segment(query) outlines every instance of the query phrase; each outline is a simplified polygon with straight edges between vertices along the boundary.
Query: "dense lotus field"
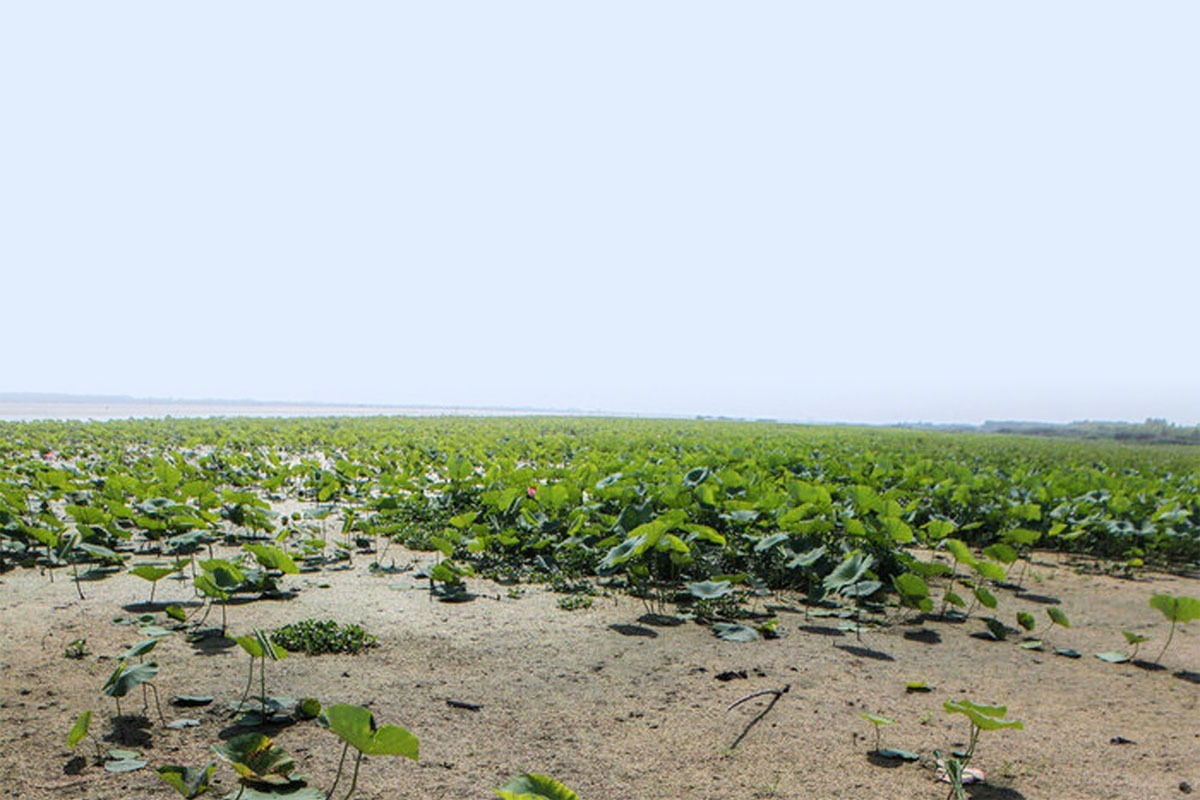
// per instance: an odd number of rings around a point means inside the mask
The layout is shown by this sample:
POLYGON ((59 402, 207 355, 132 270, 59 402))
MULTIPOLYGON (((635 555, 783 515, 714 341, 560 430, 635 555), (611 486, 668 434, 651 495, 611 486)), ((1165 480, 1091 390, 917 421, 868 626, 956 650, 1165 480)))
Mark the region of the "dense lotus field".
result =
MULTIPOLYGON (((833 569, 854 553, 872 561, 864 575, 887 592, 893 579, 914 567, 913 549, 940 548, 968 555, 968 562, 1009 565, 1030 547, 1082 552, 1137 568, 1144 564, 1183 565, 1200 560, 1200 451, 1187 447, 1154 447, 909 431, 710 421, 579 419, 267 419, 0 424, 0 564, 66 565, 107 559, 145 541, 179 554, 212 538, 274 539, 298 559, 336 559, 362 538, 388 537, 413 548, 444 551, 447 579, 479 571, 512 578, 619 574, 632 584, 678 584, 729 575, 775 587, 816 590, 833 569), (299 501, 290 514, 278 512, 288 500, 299 501), (970 557, 960 543, 991 555, 970 557)), ((999 571, 985 566, 979 580, 1000 580, 999 571)))
MULTIPOLYGON (((67 576, 82 598, 88 581, 127 572, 145 580, 150 600, 160 579, 187 574, 207 613, 238 596, 270 595, 282 575, 331 567, 367 554, 376 570, 393 569, 401 548, 438 554, 419 573, 433 595, 449 602, 469 596, 471 580, 548 583, 565 594, 564 609, 600 590, 635 594, 660 613, 680 605, 723 637, 739 642, 772 635, 771 621, 749 626, 739 600, 782 590, 793 591, 813 608, 838 607, 856 634, 887 608, 966 619, 979 608, 989 634, 1002 639, 1012 630, 999 617, 997 591, 1019 582, 1035 548, 1088 554, 1109 570, 1129 575, 1151 567, 1188 571, 1200 563, 1200 450, 1190 447, 1063 441, 1004 436, 741 422, 572 418, 322 418, 0 423, 0 572, 24 567, 67 576)), ((322 719, 360 754, 371 752, 375 722, 360 707, 334 706, 322 719)), ((104 690, 115 699, 153 677, 131 658, 123 659, 104 690)), ((1196 600, 1162 595, 1155 606, 1174 624, 1194 618, 1196 600)), ((261 631, 239 644, 264 665, 277 646, 261 631)), ((962 712, 985 729, 1004 714, 973 706, 962 712)), ((396 732, 398 753, 415 757, 416 745, 396 732)), ((225 757, 236 765, 255 755, 230 751, 225 757)), ((1070 625, 1056 608, 1050 623, 1070 625)))

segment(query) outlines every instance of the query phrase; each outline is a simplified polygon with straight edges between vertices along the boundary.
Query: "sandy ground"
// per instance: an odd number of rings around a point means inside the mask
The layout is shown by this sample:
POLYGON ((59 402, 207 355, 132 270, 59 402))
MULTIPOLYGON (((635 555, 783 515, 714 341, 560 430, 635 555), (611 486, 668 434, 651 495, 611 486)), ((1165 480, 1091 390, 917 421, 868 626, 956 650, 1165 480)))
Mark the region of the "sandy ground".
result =
MULTIPOLYGON (((942 712, 946 698, 1004 702, 1027 729, 984 734, 975 762, 989 777, 973 798, 1173 798, 1200 788, 1200 622, 1179 629, 1160 670, 1104 663, 1091 654, 1124 648, 1121 628, 1154 636, 1141 655, 1154 658, 1168 626, 1146 600, 1157 591, 1200 596, 1200 580, 1160 575, 1134 581, 1081 573, 1056 558, 1044 559, 1026 584, 1032 597, 1002 592, 1000 612, 1011 623, 1017 610, 1032 610, 1047 641, 1085 653, 1078 661, 973 637, 983 623, 898 623, 856 639, 835 629, 836 619, 806 619, 801 610, 779 612, 782 639, 743 644, 721 641, 700 624, 648 625, 640 600, 599 598, 591 609, 563 612, 551 592, 534 586, 512 599, 505 588, 472 579, 478 599, 464 604, 436 603, 410 574, 371 575, 361 555, 351 569, 288 577, 295 599, 236 604, 229 609, 231 633, 317 616, 361 624, 379 637, 380 646, 358 656, 290 657, 268 670, 270 694, 371 705, 379 721, 405 725, 421 739, 421 760, 373 758, 363 766, 358 795, 364 798, 486 798, 490 788, 525 770, 552 774, 584 798, 945 798, 947 789, 926 765, 882 766, 869 757, 872 733, 860 712, 883 714, 899 721, 883 730, 883 745, 930 753, 965 742, 966 719, 942 712), (730 746, 772 698, 764 695, 727 712, 729 704, 751 692, 791 687, 734 750, 730 746), (1046 632, 1046 604, 1060 600, 1074 627, 1046 632), (927 681, 931 694, 907 694, 906 681, 927 681), (450 706, 448 700, 479 705, 476 711, 450 706), (746 678, 717 679, 726 671, 745 672, 746 678)), ((121 775, 90 764, 74 775, 64 737, 78 712, 94 709, 93 734, 112 737, 114 705, 98 691, 115 664, 110 658, 138 639, 135 629, 111 623, 113 616, 130 616, 147 597, 147 583, 128 575, 85 584, 85 601, 61 573, 53 583, 31 571, 0 574, 0 797, 125 799, 175 797, 151 770, 164 763, 207 763, 209 745, 234 733, 220 708, 241 695, 248 659, 239 649, 172 635, 157 650, 163 699, 179 694, 215 694, 211 709, 165 708, 167 718, 196 717, 200 726, 170 731, 155 721, 136 743, 150 767, 121 775), (65 658, 64 645, 85 636, 92 654, 79 661, 65 658)), ((339 744, 311 721, 279 729, 276 742, 293 754, 314 786, 327 789, 336 766, 339 744)), ((157 589, 159 601, 192 601, 189 584, 167 580, 157 589)), ((232 772, 222 766, 215 797, 234 789, 232 772)), ((781 596, 764 605, 799 606, 781 596)))

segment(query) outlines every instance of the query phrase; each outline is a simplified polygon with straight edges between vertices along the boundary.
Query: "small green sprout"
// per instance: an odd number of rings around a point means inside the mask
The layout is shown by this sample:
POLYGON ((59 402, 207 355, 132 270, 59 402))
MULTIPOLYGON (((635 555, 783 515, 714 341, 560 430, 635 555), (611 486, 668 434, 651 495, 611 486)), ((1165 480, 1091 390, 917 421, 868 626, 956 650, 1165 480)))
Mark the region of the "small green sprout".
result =
POLYGON ((240 713, 249 695, 253 682, 255 660, 259 659, 261 722, 268 721, 272 713, 268 707, 268 696, 266 690, 266 660, 278 661, 286 657, 287 651, 272 641, 268 633, 260 629, 255 629, 251 635, 235 637, 234 641, 250 656, 250 661, 247 684, 242 697, 233 713, 235 717, 240 713))
POLYGON ((868 713, 862 713, 858 716, 871 723, 874 727, 875 740, 874 743, 874 752, 878 752, 880 748, 881 728, 886 725, 891 725, 897 722, 893 719, 868 713))
MULTIPOLYGON (((74 750, 84 738, 88 736, 93 712, 89 710, 80 714, 75 720, 66 737, 67 746, 74 750)), ((98 741, 94 737, 90 737, 95 747, 95 760, 98 765, 104 761, 103 751, 98 741)))
POLYGON ((961 713, 969 719, 971 727, 968 748, 960 757, 945 758, 940 751, 934 752, 951 786, 951 792, 949 796, 958 800, 966 800, 963 779, 967 769, 975 754, 981 732, 988 730, 1014 729, 1023 731, 1023 722, 1006 719, 1008 709, 1002 705, 987 705, 965 700, 949 700, 944 702, 944 708, 947 713, 961 713))
POLYGON ((1165 594, 1157 594, 1150 599, 1149 604, 1160 611, 1171 623, 1169 635, 1162 649, 1155 660, 1154 665, 1158 665, 1170 644, 1177 624, 1184 623, 1200 618, 1200 599, 1187 596, 1173 596, 1165 594))

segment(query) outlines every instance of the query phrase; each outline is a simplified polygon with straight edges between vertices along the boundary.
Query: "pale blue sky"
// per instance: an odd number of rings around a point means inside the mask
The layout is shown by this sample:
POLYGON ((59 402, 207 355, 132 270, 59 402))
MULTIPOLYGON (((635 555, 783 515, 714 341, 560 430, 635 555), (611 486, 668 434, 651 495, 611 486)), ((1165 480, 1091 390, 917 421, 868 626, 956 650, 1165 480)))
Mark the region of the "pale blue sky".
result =
POLYGON ((4 335, 0 390, 475 406, 516 406, 857 421, 1025 419, 1200 419, 1197 309, 1200 293, 1199 3, 639 2, 319 3, 7 3, 0 6, 0 258, 4 335))

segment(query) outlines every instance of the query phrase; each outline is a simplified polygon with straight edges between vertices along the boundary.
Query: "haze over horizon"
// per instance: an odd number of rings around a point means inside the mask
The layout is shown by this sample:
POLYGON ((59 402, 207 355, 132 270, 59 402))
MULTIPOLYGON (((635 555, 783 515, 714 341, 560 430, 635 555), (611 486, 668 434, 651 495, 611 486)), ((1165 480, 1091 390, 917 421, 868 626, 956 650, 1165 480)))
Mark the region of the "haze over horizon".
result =
POLYGON ((762 3, 667 3, 398 5, 373 1, 338 7, 309 2, 187 5, 9 4, 0 9, 0 67, 10 76, 0 189, 0 264, 4 265, 6 344, 0 391, 412 406, 547 409, 875 423, 1166 419, 1181 425, 1200 424, 1200 370, 1195 369, 1195 305, 1200 293, 1200 149, 1200 110, 1185 100, 1200 69, 1200 5, 1178 1, 1141 8, 1104 0, 1023 6, 762 3))
POLYGON ((968 422, 943 423, 926 420, 899 420, 870 422, 830 419, 798 419, 721 415, 688 415, 669 412, 617 412, 601 409, 524 406, 444 406, 355 403, 238 398, 135 397, 127 395, 85 395, 31 392, 0 392, 0 421, 44 419, 115 419, 145 417, 228 416, 311 416, 326 414, 364 416, 376 413, 421 416, 442 414, 476 416, 499 415, 562 415, 658 418, 703 418, 770 421, 794 424, 937 426, 966 426, 985 427, 989 423, 1003 423, 1067 425, 1073 423, 1125 423, 1139 425, 1163 418, 1147 418, 1140 420, 1037 420, 991 419, 968 422))

